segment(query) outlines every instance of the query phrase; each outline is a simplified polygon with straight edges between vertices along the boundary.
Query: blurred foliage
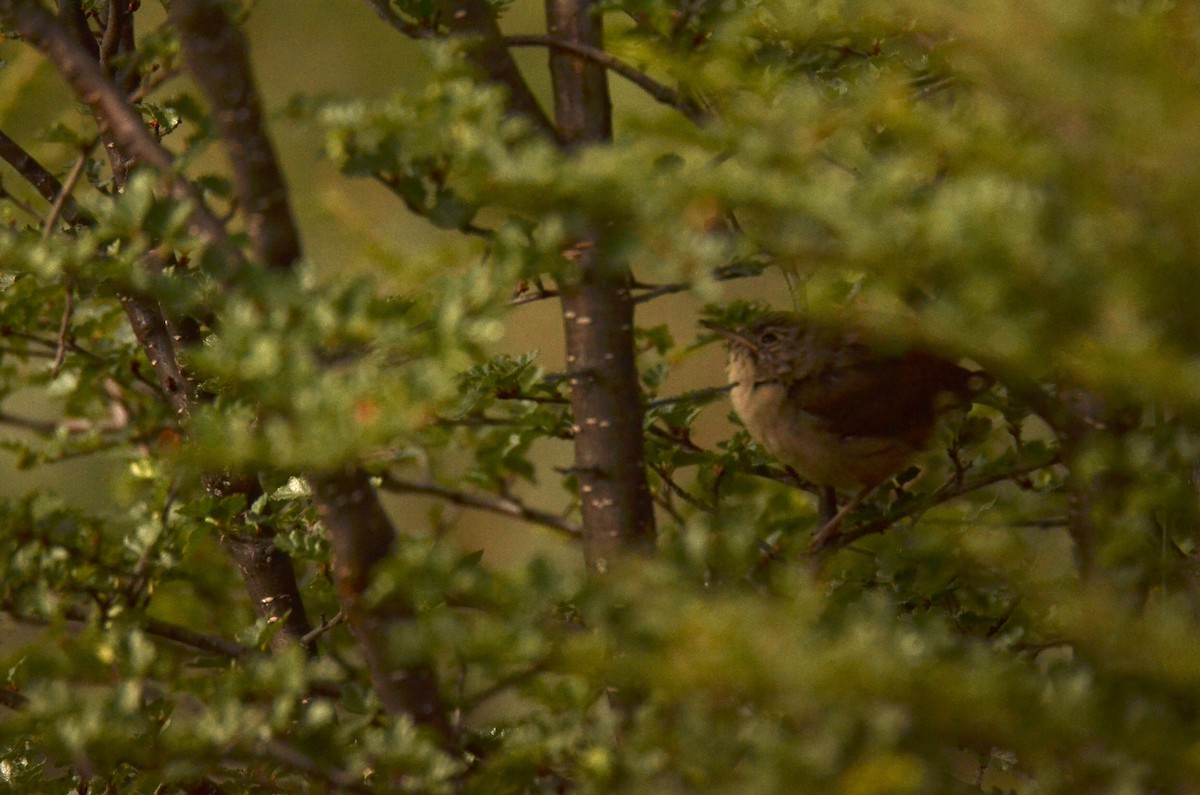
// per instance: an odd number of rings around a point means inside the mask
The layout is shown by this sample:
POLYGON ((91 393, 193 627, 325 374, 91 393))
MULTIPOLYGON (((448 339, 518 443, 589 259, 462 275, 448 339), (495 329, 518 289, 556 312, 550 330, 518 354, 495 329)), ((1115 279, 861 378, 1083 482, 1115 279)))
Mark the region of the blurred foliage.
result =
MULTIPOLYGON (((111 509, 87 514, 46 488, 0 501, 0 606, 4 613, 3 665, 0 782, 16 793, 453 792, 1191 793, 1200 791, 1200 592, 1197 461, 1200 450, 1200 71, 1200 13, 1194 4, 1097 0, 610 1, 610 49, 704 108, 698 121, 650 102, 618 107, 616 141, 565 152, 506 111, 504 92, 469 70, 456 43, 428 41, 423 85, 380 99, 343 95, 295 96, 277 121, 315 136, 352 191, 376 181, 408 212, 460 237, 424 251, 363 243, 352 279, 336 263, 306 262, 289 274, 249 266, 227 279, 152 174, 136 173, 118 195, 90 124, 67 103, 43 140, 85 160, 79 202, 95 223, 46 229, 7 170, 0 214, 0 417, 4 444, 25 468, 104 452, 122 465, 111 509), (659 514, 658 554, 594 581, 549 558, 504 571, 454 542, 445 501, 526 519, 571 537, 578 519, 573 473, 546 465, 543 451, 574 436, 565 378, 535 352, 493 355, 494 345, 573 265, 563 251, 580 229, 602 229, 603 258, 632 268, 638 301, 684 290, 718 323, 738 323, 762 307, 721 300, 725 281, 751 276, 766 282, 776 305, 973 359, 998 380, 970 411, 947 420, 926 457, 849 516, 841 547, 814 558, 805 552, 816 521, 813 496, 739 430, 713 448, 695 442, 692 425, 720 391, 663 394, 668 375, 714 341, 706 331, 643 327, 635 338, 646 402, 647 461, 659 514), (358 461, 399 496, 399 542, 368 591, 373 610, 415 603, 384 638, 393 661, 434 660, 460 747, 381 707, 352 634, 340 622, 327 549, 303 473, 330 469, 358 461), (264 524, 296 562, 308 613, 325 619, 313 653, 269 650, 274 627, 256 617, 219 540, 264 524), (185 362, 215 399, 185 420, 170 411, 118 301, 132 292, 200 320, 185 362), (257 472, 265 495, 253 505, 205 493, 202 472, 257 472), (28 417, 8 405, 34 389, 47 413, 28 417), (525 504, 532 483, 563 485, 539 506, 525 504), (414 491, 440 501, 425 517, 406 507, 414 491), (171 253, 164 269, 145 268, 149 251, 171 253)), ((203 104, 178 81, 178 36, 166 25, 141 33, 139 72, 152 86, 139 110, 217 211, 236 211, 228 176, 204 154, 215 141, 203 104)), ((413 23, 436 31, 436 4, 404 1, 387 7, 413 23)), ((512 521, 513 538, 547 531, 512 521)))

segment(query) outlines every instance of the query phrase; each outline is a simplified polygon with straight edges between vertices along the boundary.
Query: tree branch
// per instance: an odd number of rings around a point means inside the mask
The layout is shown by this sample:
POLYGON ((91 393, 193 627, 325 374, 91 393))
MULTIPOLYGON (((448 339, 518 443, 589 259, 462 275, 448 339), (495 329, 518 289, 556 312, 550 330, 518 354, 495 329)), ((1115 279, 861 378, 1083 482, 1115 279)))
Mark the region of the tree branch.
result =
POLYGON ((405 19, 392 8, 389 0, 366 0, 367 4, 371 6, 382 20, 401 33, 411 38, 419 40, 437 38, 437 32, 431 29, 405 19))
POLYGON ((714 399, 731 391, 734 385, 721 385, 723 386, 704 388, 690 391, 674 396, 657 399, 646 404, 646 409, 665 407, 685 402, 702 403, 709 403, 714 399))
POLYGON ((75 226, 91 222, 90 217, 80 209, 74 199, 63 191, 63 187, 59 180, 10 137, 0 131, 0 158, 6 162, 48 202, 53 206, 60 195, 64 197, 61 204, 60 215, 68 224, 75 226))
MULTIPOLYGON (((439 18, 452 35, 473 38, 465 47, 466 58, 490 80, 506 87, 509 93, 509 104, 512 112, 530 121, 536 128, 552 137, 557 137, 554 125, 541 107, 504 42, 496 17, 496 12, 487 0, 439 0, 437 6, 439 18)), ((392 9, 388 0, 366 0, 378 16, 398 31, 414 39, 427 39, 439 37, 438 31, 407 20, 392 9)))
POLYGON ((58 0, 59 18, 75 40, 79 42, 87 51, 92 60, 99 62, 103 55, 90 30, 84 8, 81 0, 58 0))
MULTIPOLYGON (((695 282, 678 282, 658 285, 650 284, 640 284, 632 288, 638 291, 633 298, 634 303, 638 304, 645 303, 660 297, 687 291, 693 288, 695 282)), ((756 277, 762 274, 765 267, 761 264, 741 262, 733 262, 715 269, 710 275, 716 281, 730 281, 739 279, 756 277)))
POLYGON ((263 740, 259 745, 262 754, 273 760, 302 774, 308 779, 320 781, 338 791, 371 795, 379 790, 374 787, 370 787, 363 783, 361 776, 337 769, 324 762, 319 762, 296 748, 277 739, 263 740))
POLYGON ((514 35, 503 38, 504 45, 511 47, 544 47, 556 49, 583 57, 623 77, 641 88, 658 102, 677 109, 693 122, 699 123, 705 117, 702 109, 695 103, 683 97, 678 91, 655 80, 633 66, 603 50, 577 41, 570 41, 546 35, 514 35))
MULTIPOLYGON (((254 536, 227 535, 221 539, 222 546, 239 570, 255 611, 270 623, 282 623, 281 628, 271 639, 272 648, 278 650, 295 643, 308 648, 304 640, 311 631, 290 555, 274 546, 271 528, 264 528, 254 536)), ((159 306, 153 302, 124 294, 120 296, 139 344, 154 368, 167 401, 182 421, 186 420, 195 404, 205 399, 183 367, 178 357, 170 327, 159 306)), ((208 474, 202 477, 206 491, 218 498, 240 493, 248 507, 263 493, 257 479, 227 474, 208 474)))
MULTIPOLYGON (((392 714, 408 713, 419 724, 432 729, 446 748, 458 746, 432 665, 417 662, 398 672, 385 656, 385 646, 381 641, 396 627, 386 625, 363 604, 363 597, 370 581, 372 568, 389 554, 395 538, 395 531, 368 477, 361 469, 350 467, 339 473, 327 473, 311 478, 315 504, 330 543, 332 563, 343 611, 357 640, 373 682, 385 709, 392 714)), ((415 607, 405 600, 396 609, 402 622, 416 617, 415 607)))
POLYGON ((19 693, 8 689, 0 688, 0 704, 12 710, 19 710, 24 708, 28 703, 28 699, 19 693))
POLYGON ((454 504, 515 518, 552 529, 575 539, 582 537, 582 529, 559 516, 530 507, 518 500, 508 497, 474 494, 445 487, 429 482, 423 483, 402 479, 386 472, 382 477, 382 488, 390 492, 423 494, 433 496, 454 504))
POLYGON ((878 519, 822 539, 815 539, 806 552, 806 556, 815 557, 833 550, 841 549, 864 537, 883 532, 900 520, 921 514, 932 507, 966 494, 1004 481, 1013 479, 1061 463, 1061 453, 1056 451, 1044 458, 1017 465, 1006 471, 984 475, 973 479, 961 481, 951 480, 938 489, 932 496, 929 502, 911 504, 878 519))
MULTIPOLYGON (((653 548, 654 512, 644 461, 643 410, 634 353, 634 306, 629 292, 630 276, 627 269, 608 260, 600 229, 585 229, 564 256, 567 266, 559 285, 565 335, 568 381, 575 424, 574 467, 580 490, 586 563, 596 573, 606 572, 622 553, 653 548)), ((555 119, 564 147, 611 140, 611 106, 604 67, 568 51, 551 49, 550 66, 555 104, 555 119)), ((602 23, 586 0, 545 0, 550 36, 602 50, 602 23)))
POLYGON ((194 403, 198 397, 197 389, 179 361, 170 330, 160 308, 153 301, 126 293, 120 293, 119 298, 130 321, 134 335, 153 368, 165 398, 177 417, 182 421, 187 419, 194 403))
POLYGON ((162 175, 172 196, 191 207, 191 220, 194 232, 221 251, 232 263, 241 264, 241 255, 229 244, 225 227, 207 207, 200 196, 187 181, 175 175, 173 159, 146 128, 123 94, 106 76, 92 54, 52 15, 35 0, 0 0, 0 17, 51 60, 80 101, 88 105, 101 126, 101 131, 120 147, 127 159, 155 167, 162 175))
MULTIPOLYGON (((629 285, 633 303, 638 304, 645 303, 663 296, 684 292, 694 287, 693 281, 662 284, 637 283, 629 285)), ((727 281, 755 277, 761 275, 766 266, 762 264, 738 261, 717 268, 709 274, 715 281, 727 281)), ((539 286, 531 288, 527 285, 521 285, 508 302, 510 306, 517 306, 560 297, 560 290, 539 286)))
POLYGON ((148 619, 142 628, 147 634, 165 639, 185 646, 235 659, 251 653, 252 649, 218 636, 198 632, 176 625, 152 619, 148 619))
POLYGON ((339 610, 333 617, 326 621, 315 627, 304 637, 303 641, 306 646, 314 645, 316 641, 322 635, 327 633, 340 624, 346 622, 345 613, 339 610))
POLYGON ((55 433, 59 426, 59 422, 54 420, 40 420, 11 414, 6 411, 0 410, 0 424, 40 434, 49 435, 55 433))
MULTIPOLYGON (((271 268, 290 269, 301 256, 300 239, 275 151, 264 129, 260 102, 244 40, 218 0, 174 0, 170 16, 180 28, 189 69, 207 97, 234 170, 239 204, 247 214, 247 227, 258 256, 271 268)), ((374 566, 390 552, 396 532, 365 472, 352 467, 344 472, 309 474, 315 501, 329 539, 334 573, 342 600, 342 609, 354 633, 385 708, 394 713, 406 712, 439 734, 447 746, 453 746, 453 735, 432 666, 415 664, 399 675, 386 656, 382 640, 390 630, 360 602, 374 566)), ((248 561, 259 568, 281 552, 265 545, 261 552, 269 559, 248 561)), ((406 603, 404 619, 415 615, 415 607, 406 603)))
MULTIPOLYGON (((228 534, 221 538, 221 546, 238 567, 255 611, 270 624, 282 624, 279 630, 270 640, 271 648, 277 651, 296 643, 311 652, 311 644, 306 641, 311 629, 297 582, 294 564, 288 554, 275 546, 273 529, 267 528, 252 536, 228 534)), ((242 493, 249 505, 261 495, 261 487, 256 479, 221 476, 210 476, 205 479, 206 490, 214 494, 242 493)))
POLYGON ((288 201, 288 192, 270 139, 265 131, 262 108, 243 37, 227 15, 222 3, 209 0, 174 0, 170 6, 170 19, 179 27, 187 68, 210 102, 213 118, 231 162, 239 197, 239 208, 245 216, 246 227, 258 258, 270 267, 289 268, 300 258, 300 241, 288 201))
MULTIPOLYGON (((234 659, 253 653, 253 649, 218 636, 199 632, 171 623, 148 618, 138 624, 138 628, 148 635, 171 641, 184 646, 234 659)), ((84 607, 72 606, 63 610, 63 617, 70 621, 87 622, 92 618, 90 611, 84 607)), ((21 623, 41 625, 46 623, 45 619, 18 612, 10 606, 4 606, 2 611, 21 623)))
MULTIPOLYGON (((555 118, 563 143, 569 146, 585 141, 610 141, 612 136, 611 103, 604 69, 581 58, 576 54, 556 48, 551 50, 549 59, 555 105, 555 118)), ((546 0, 546 14, 551 38, 557 41, 583 45, 593 50, 602 51, 603 26, 601 17, 592 13, 589 0, 546 0)))
POLYGON ((61 216, 65 203, 71 198, 71 194, 82 175, 87 162, 89 146, 80 154, 59 191, 43 223, 43 240, 48 239, 61 216))
MULTIPOLYGON (((205 208, 186 181, 171 175, 172 159, 147 130, 121 93, 105 77, 88 44, 96 44, 85 24, 78 41, 37 3, 0 0, 0 12, 53 61, 79 97, 91 107, 105 142, 117 185, 123 186, 130 165, 144 162, 159 169, 169 181, 176 199, 195 200, 192 218, 210 242, 229 248, 224 226, 205 208)), ((301 641, 310 630, 289 555, 275 548, 268 533, 255 544, 225 544, 244 578, 256 610, 268 621, 283 621, 283 628, 271 639, 274 648, 301 641)), ((118 293, 137 341, 154 369, 165 398, 176 415, 185 420, 201 395, 180 362, 172 326, 156 301, 138 295, 118 293)), ((249 506, 261 493, 257 480, 210 474, 204 478, 205 489, 217 497, 241 492, 249 506)), ((26 154, 20 170, 36 178, 44 190, 56 182, 26 154)), ((122 21, 121 45, 131 57, 132 19, 122 21)), ((241 262, 240 253, 230 249, 231 260, 241 262)))
POLYGON ((553 137, 558 137, 554 125, 541 107, 529 86, 521 74, 511 53, 503 42, 494 7, 486 0, 441 0, 439 7, 451 33, 466 37, 475 37, 476 41, 467 46, 467 56, 471 63, 493 81, 505 86, 509 92, 509 102, 513 111, 531 122, 540 130, 553 137))

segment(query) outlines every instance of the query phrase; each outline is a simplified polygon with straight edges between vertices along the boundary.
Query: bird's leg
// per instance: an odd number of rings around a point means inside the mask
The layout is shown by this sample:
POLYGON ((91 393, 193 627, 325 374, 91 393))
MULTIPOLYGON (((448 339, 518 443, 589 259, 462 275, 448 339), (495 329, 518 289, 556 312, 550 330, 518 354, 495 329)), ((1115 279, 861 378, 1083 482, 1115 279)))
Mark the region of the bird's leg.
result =
POLYGON ((824 526, 831 522, 838 514, 836 490, 832 487, 824 487, 818 497, 818 518, 822 526, 824 526))
POLYGON ((823 520, 823 524, 813 537, 808 548, 808 554, 813 554, 824 548, 831 540, 837 532, 846 516, 861 505, 880 485, 881 481, 866 486, 861 490, 839 510, 834 511, 836 507, 836 497, 833 488, 827 488, 821 496, 819 506, 819 517, 823 520), (828 519, 825 511, 829 510, 828 519))

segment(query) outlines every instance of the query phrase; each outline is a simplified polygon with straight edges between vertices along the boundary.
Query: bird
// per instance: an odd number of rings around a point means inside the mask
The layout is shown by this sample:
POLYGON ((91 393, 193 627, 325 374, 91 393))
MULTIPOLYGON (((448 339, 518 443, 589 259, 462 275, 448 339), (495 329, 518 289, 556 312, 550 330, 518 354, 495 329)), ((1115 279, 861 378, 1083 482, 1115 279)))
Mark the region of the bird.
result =
POLYGON ((755 441, 799 476, 822 488, 820 517, 823 522, 812 542, 819 547, 835 533, 842 519, 881 485, 909 465, 928 443, 940 415, 954 405, 962 405, 989 386, 991 379, 982 371, 969 370, 948 359, 918 347, 898 348, 882 346, 857 330, 829 327, 790 312, 770 312, 742 327, 732 329, 703 323, 727 342, 731 402, 737 416, 755 441), (837 490, 854 490, 856 494, 839 512, 836 506, 837 490))

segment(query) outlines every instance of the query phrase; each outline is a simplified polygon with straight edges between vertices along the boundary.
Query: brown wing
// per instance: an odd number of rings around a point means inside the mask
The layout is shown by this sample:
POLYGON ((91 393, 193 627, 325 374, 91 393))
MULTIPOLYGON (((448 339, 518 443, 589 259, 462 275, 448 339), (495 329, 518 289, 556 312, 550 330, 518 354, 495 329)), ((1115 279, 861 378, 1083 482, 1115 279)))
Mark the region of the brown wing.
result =
POLYGON ((929 432, 937 413, 939 394, 948 392, 967 397, 974 374, 948 361, 924 352, 914 351, 902 356, 869 356, 860 347, 854 359, 792 381, 788 393, 796 405, 825 422, 831 431, 845 437, 862 436, 898 437, 919 444, 929 432))

